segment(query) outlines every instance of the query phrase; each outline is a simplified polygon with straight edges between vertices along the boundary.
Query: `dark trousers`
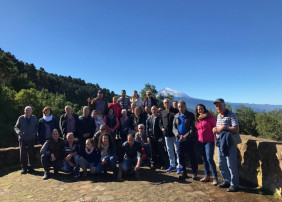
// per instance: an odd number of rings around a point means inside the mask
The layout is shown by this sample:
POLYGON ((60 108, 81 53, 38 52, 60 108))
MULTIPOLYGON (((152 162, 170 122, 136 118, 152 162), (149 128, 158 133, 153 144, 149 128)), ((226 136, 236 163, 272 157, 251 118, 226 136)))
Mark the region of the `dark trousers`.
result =
POLYGON ((152 163, 155 167, 158 163, 158 165, 163 166, 164 166, 165 162, 165 154, 163 142, 158 142, 158 140, 154 139, 150 139, 150 141, 151 149, 150 147, 151 153, 151 165, 152 163), (158 159, 157 157, 158 154, 158 159))
POLYGON ((50 165, 51 167, 52 165, 54 167, 54 171, 57 171, 61 169, 63 165, 63 160, 58 158, 57 157, 55 161, 51 161, 50 159, 51 157, 44 154, 42 154, 41 157, 41 162, 45 172, 49 172, 50 165))
POLYGON ((34 163, 34 147, 35 141, 34 139, 32 140, 27 141, 19 139, 20 155, 20 161, 22 169, 27 169, 28 166, 32 167, 34 163))
POLYGON ((180 142, 177 142, 177 149, 178 151, 180 164, 182 165, 182 170, 185 175, 187 173, 186 168, 186 153, 188 153, 190 160, 192 171, 195 175, 197 173, 198 169, 198 167, 196 155, 194 149, 194 143, 193 141, 188 139, 188 140, 180 142))

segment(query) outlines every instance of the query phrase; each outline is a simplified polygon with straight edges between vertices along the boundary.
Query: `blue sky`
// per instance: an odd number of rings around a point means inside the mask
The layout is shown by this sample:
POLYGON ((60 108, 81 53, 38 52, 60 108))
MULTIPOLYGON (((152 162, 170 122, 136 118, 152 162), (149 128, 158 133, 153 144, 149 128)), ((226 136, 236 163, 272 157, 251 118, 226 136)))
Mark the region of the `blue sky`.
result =
POLYGON ((139 91, 148 83, 155 85, 158 90, 168 87, 185 93, 192 97, 211 100, 221 97, 230 102, 265 104, 282 104, 282 0, 267 1, 257 0, 240 1, 182 0, 169 1, 165 0, 156 1, 152 0, 119 0, 51 1, 26 1, 0 0, 0 48, 13 54, 20 60, 29 63, 33 63, 38 69, 42 67, 48 72, 83 79, 87 82, 96 83, 117 93, 122 89, 127 89, 127 94, 132 95, 133 89, 139 91))

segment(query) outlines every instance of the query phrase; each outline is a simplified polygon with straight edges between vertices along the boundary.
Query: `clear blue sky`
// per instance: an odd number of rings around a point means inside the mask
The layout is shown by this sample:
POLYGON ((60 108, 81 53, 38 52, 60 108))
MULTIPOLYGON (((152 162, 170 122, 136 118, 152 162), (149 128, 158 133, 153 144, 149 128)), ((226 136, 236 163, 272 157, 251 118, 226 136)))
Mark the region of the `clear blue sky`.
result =
POLYGON ((48 72, 83 79, 87 82, 96 83, 117 93, 122 89, 126 89, 130 96, 135 88, 139 92, 146 83, 154 84, 158 90, 168 87, 185 93, 192 97, 210 100, 222 97, 229 102, 268 104, 282 104, 282 0, 267 1, 263 0, 220 1, 212 0, 157 0, 95 0, 75 1, 69 0, 49 1, 26 1, 0 0, 0 48, 13 54, 20 60, 29 63, 33 63, 38 69, 42 67, 48 72))

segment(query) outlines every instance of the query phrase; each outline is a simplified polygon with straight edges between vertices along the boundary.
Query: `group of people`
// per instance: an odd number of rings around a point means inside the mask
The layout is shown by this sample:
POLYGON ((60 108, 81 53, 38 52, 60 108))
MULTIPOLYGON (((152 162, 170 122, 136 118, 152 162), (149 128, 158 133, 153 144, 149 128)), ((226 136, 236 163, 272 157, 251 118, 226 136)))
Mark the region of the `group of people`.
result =
POLYGON ((76 115, 69 106, 65 106, 65 112, 58 121, 52 115, 52 109, 48 106, 43 109, 43 117, 38 120, 32 113, 32 108, 28 105, 24 110, 24 115, 19 117, 15 126, 15 130, 18 135, 20 148, 20 160, 22 168, 21 173, 33 172, 33 149, 37 135, 38 142, 43 145, 40 151, 41 155, 41 162, 45 172, 43 178, 47 180, 50 176, 50 167, 54 167, 55 175, 58 171, 73 172, 75 177, 79 177, 81 168, 83 178, 88 175, 87 168, 91 174, 106 173, 110 169, 113 173, 113 179, 121 179, 125 173, 133 173, 138 180, 140 174, 140 166, 147 164, 153 169, 165 169, 166 156, 169 160, 169 165, 165 172, 177 172, 181 181, 187 179, 186 154, 188 154, 192 171, 192 179, 197 179, 198 165, 196 153, 194 147, 198 144, 201 154, 205 171, 205 175, 201 182, 211 182, 221 188, 227 188, 228 192, 238 191, 239 185, 239 176, 237 164, 237 146, 241 141, 239 134, 239 126, 235 114, 228 110, 223 99, 219 98, 214 103, 218 113, 217 120, 208 111, 204 105, 200 104, 196 105, 195 114, 188 112, 185 101, 174 102, 173 106, 169 99, 163 99, 164 109, 158 108, 157 102, 150 91, 146 91, 146 100, 142 100, 135 90, 131 98, 126 96, 126 90, 121 90, 121 97, 113 96, 113 102, 108 105, 107 101, 103 98, 103 92, 99 90, 95 99, 87 98, 88 106, 83 107, 81 116, 76 115), (223 183, 219 184, 216 167, 213 157, 216 144, 218 148, 218 157, 219 169, 223 179, 223 183))

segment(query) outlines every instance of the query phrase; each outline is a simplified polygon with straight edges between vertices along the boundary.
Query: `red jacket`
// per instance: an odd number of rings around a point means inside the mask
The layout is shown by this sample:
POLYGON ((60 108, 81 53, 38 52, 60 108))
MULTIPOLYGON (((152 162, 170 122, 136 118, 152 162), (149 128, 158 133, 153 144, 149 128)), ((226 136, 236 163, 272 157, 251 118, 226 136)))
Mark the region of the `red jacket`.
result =
POLYGON ((198 141, 204 143, 210 142, 214 142, 214 135, 212 131, 212 130, 216 125, 216 121, 214 116, 208 113, 206 118, 197 122, 196 127, 198 131, 198 141))
POLYGON ((115 104, 114 103, 110 103, 108 108, 110 109, 111 107, 113 110, 115 115, 119 120, 121 116, 121 111, 122 109, 120 104, 119 103, 115 104))

